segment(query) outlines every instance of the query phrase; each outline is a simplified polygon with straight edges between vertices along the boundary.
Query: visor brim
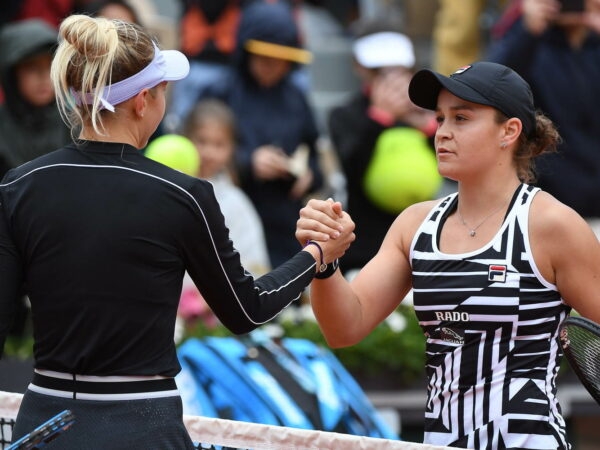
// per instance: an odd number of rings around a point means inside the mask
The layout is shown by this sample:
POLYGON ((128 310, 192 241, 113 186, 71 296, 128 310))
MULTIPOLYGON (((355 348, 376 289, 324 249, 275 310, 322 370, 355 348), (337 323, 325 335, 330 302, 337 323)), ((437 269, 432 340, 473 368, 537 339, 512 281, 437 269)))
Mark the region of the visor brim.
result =
POLYGON ((166 72, 164 76, 164 81, 175 81, 183 79, 189 74, 190 68, 189 62, 186 56, 178 50, 161 50, 165 63, 166 72))

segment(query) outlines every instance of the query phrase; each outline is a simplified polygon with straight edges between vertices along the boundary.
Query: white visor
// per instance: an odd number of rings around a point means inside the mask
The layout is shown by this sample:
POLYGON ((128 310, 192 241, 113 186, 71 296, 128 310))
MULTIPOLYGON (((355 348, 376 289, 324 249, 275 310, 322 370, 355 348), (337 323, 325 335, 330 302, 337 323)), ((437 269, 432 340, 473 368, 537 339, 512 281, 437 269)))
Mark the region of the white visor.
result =
MULTIPOLYGON (((114 112, 115 106, 133 97, 143 90, 152 88, 164 81, 174 81, 182 79, 188 75, 190 67, 187 57, 182 53, 176 50, 161 50, 155 45, 155 54, 153 60, 144 69, 130 77, 113 84, 108 85, 104 88, 100 98, 102 107, 114 112)), ((94 95, 90 93, 84 94, 71 90, 76 104, 93 104, 94 95)))

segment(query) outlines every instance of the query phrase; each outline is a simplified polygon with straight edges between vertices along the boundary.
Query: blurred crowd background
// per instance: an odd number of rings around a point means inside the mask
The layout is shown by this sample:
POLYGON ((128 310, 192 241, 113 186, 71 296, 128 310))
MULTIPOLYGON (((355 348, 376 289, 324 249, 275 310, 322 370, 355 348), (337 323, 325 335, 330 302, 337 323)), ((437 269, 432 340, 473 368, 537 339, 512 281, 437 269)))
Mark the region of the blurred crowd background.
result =
MULTIPOLYGON (((397 214, 414 202, 437 198, 455 187, 437 174, 433 141, 436 128, 435 114, 418 108, 408 100, 407 87, 412 73, 424 67, 448 74, 475 60, 492 60, 512 67, 531 84, 537 106, 556 123, 563 139, 558 154, 542 159, 538 166, 539 185, 576 210, 597 230, 600 213, 600 127, 596 126, 600 96, 600 0, 4 0, 0 13, 0 173, 60 147, 72 139, 56 109, 49 72, 59 24, 66 15, 80 13, 135 22, 153 32, 161 48, 182 50, 191 62, 190 76, 170 85, 164 120, 144 151, 147 155, 177 169, 212 181, 234 243, 246 267, 258 276, 287 259, 299 249, 293 233, 299 210, 309 197, 332 198, 342 201, 356 223, 357 240, 341 261, 341 269, 349 278, 376 253, 385 234, 397 214)), ((191 318, 201 314, 197 293, 185 283, 181 306, 191 318)))

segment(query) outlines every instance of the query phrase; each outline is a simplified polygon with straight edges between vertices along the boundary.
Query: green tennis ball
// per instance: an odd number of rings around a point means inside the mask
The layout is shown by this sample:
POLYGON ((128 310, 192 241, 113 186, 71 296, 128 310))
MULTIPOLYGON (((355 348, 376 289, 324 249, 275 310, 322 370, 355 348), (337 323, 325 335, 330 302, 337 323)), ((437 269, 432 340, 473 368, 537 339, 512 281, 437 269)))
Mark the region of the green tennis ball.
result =
POLYGON ((403 127, 387 129, 380 135, 377 141, 372 158, 365 174, 363 187, 368 198, 381 209, 390 213, 397 214, 412 204, 423 201, 432 199, 440 188, 443 179, 439 174, 435 155, 423 133, 415 129, 403 127))
POLYGON ((181 135, 173 134, 166 134, 152 140, 144 152, 145 156, 167 166, 182 172, 191 176, 198 176, 201 161, 197 149, 191 140, 181 135))

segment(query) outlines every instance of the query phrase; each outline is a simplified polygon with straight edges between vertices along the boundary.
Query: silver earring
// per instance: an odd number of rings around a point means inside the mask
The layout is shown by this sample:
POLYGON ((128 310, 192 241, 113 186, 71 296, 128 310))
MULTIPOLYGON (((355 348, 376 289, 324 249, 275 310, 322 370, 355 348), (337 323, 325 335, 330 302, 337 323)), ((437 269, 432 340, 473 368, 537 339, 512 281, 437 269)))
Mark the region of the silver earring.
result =
POLYGON ((501 148, 505 148, 507 147, 507 143, 505 142, 501 142, 500 146, 501 148))

